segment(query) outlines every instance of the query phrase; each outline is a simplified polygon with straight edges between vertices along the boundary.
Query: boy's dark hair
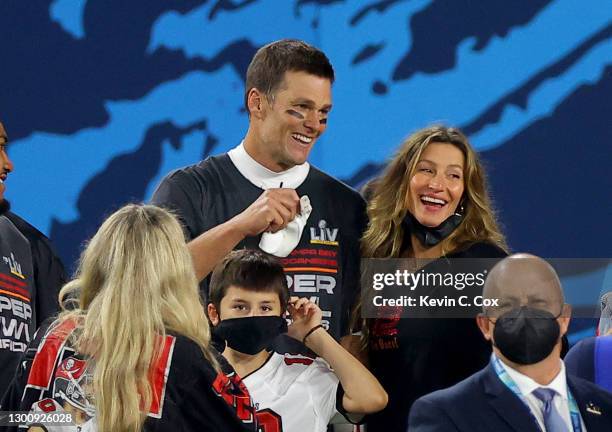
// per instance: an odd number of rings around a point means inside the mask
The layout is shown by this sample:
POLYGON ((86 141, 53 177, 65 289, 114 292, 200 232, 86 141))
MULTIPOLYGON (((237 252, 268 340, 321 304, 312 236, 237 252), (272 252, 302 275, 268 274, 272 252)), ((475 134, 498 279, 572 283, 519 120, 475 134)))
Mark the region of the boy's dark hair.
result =
POLYGON ((226 294, 228 287, 233 286, 248 290, 260 292, 274 292, 278 294, 282 312, 285 312, 289 299, 289 291, 285 274, 282 265, 273 257, 259 250, 243 249, 230 252, 214 269, 209 286, 209 300, 219 312, 221 301, 226 294))
POLYGON ((272 96, 283 81, 285 72, 290 71, 302 71, 320 77, 329 79, 330 83, 334 83, 334 70, 325 54, 320 50, 302 41, 294 39, 283 39, 266 45, 260 48, 256 53, 248 67, 246 75, 245 96, 245 106, 248 113, 248 94, 251 89, 256 88, 265 94, 269 102, 272 102, 272 96))

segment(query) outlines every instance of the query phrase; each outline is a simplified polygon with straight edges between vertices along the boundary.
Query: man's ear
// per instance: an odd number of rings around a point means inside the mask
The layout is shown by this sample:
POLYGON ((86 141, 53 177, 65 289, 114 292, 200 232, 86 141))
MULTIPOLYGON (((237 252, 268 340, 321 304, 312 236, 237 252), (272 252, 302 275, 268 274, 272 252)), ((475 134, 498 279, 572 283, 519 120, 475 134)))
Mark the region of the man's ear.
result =
POLYGON ((208 316, 213 326, 217 326, 219 324, 220 320, 219 314, 215 306, 211 303, 209 303, 207 307, 207 310, 208 316))
POLYGON ((484 314, 480 313, 476 318, 477 324, 484 337, 487 341, 491 341, 493 332, 493 326, 489 319, 484 314))
POLYGON ((248 93, 247 98, 247 104, 249 111, 250 116, 260 119, 262 118, 264 109, 264 103, 265 95, 256 88, 251 88, 248 93))
POLYGON ((565 335, 567 333, 571 318, 571 305, 567 304, 564 304, 561 314, 558 320, 560 327, 560 332, 561 336, 565 335))

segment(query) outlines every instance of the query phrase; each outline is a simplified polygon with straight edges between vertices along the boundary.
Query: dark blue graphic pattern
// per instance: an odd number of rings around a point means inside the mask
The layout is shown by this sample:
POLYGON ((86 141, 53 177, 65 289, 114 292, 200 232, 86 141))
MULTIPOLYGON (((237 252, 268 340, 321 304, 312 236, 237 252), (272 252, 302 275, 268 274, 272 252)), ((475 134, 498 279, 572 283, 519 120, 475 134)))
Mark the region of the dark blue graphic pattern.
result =
POLYGON ((147 200, 159 179, 170 170, 237 145, 247 127, 247 117, 242 105, 243 81, 248 62, 259 46, 282 37, 302 38, 323 48, 335 66, 334 106, 328 131, 312 152, 312 162, 358 188, 379 172, 405 135, 428 124, 439 122, 462 126, 487 163, 492 193, 512 249, 553 257, 610 257, 612 235, 606 224, 612 214, 610 168, 612 69, 612 10, 606 0, 527 0, 513 1, 371 0, 363 3, 334 0, 182 0, 121 1, 117 0, 6 0, 0 3, 1 55, 0 117, 9 132, 16 170, 7 183, 7 193, 17 211, 51 236, 68 264, 74 263, 81 244, 93 233, 104 216, 125 202, 147 200))

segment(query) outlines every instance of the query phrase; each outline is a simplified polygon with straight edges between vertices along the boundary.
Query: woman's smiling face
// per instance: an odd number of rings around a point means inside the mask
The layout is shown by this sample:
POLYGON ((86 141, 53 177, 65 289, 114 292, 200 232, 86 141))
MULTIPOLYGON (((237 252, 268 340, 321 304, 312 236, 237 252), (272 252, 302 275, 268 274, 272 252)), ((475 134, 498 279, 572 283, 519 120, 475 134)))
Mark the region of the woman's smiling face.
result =
POLYGON ((429 227, 437 227, 456 211, 464 192, 464 172, 465 158, 461 150, 453 144, 436 142, 432 142, 424 149, 416 166, 410 182, 407 200, 407 207, 411 214, 423 225, 429 227))

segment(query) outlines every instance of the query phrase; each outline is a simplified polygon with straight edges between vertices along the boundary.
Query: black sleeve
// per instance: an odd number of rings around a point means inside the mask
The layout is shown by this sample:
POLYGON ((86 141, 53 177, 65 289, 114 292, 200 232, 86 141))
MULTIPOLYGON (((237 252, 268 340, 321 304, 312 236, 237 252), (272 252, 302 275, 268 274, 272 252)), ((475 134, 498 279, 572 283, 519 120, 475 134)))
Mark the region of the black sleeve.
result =
POLYGON ((35 334, 27 349, 23 354, 15 373, 13 379, 6 390, 0 401, 0 411, 18 411, 22 409, 21 404, 31 367, 39 346, 43 337, 54 320, 50 318, 42 323, 35 334))
POLYGON ((494 259, 496 258, 501 259, 507 257, 508 253, 496 245, 488 242, 479 242, 471 244, 464 249, 454 253, 447 255, 451 258, 457 257, 466 258, 489 258, 494 259))
MULTIPOLYGON (((233 432, 256 431, 256 423, 254 412, 249 395, 244 386, 240 387, 236 385, 224 374, 216 371, 204 356, 197 344, 182 337, 178 337, 173 356, 171 370, 168 381, 167 395, 163 410, 163 418, 159 421, 157 430, 163 431, 173 429, 180 424, 179 430, 208 430, 233 432), (226 386, 221 386, 219 382, 225 382, 226 386)), ((227 371, 229 366, 223 359, 219 358, 222 370, 227 371)), ((236 375, 236 383, 242 383, 236 375)))
POLYGON ((179 219, 183 227, 187 240, 192 240, 204 231, 202 224, 202 212, 204 196, 204 189, 201 183, 197 182, 186 173, 180 170, 171 173, 164 178, 153 194, 151 200, 151 204, 167 209, 174 213, 179 219))
POLYGON ((58 295, 61 288, 66 282, 66 277, 64 267, 61 261, 47 237, 31 225, 13 213, 9 212, 6 215, 11 221, 29 241, 32 255, 34 278, 34 302, 36 322, 34 324, 37 329, 46 319, 53 317, 59 312, 58 295))
POLYGON ((14 377, 6 390, 0 402, 0 411, 19 411, 21 401, 28 377, 31 364, 36 353, 36 345, 34 348, 28 347, 17 367, 14 377))
POLYGON ((34 266, 34 276, 36 288, 36 300, 35 304, 37 321, 36 325, 37 327, 44 321, 55 316, 59 310, 58 295, 61 288, 66 282, 66 277, 64 267, 61 261, 53 250, 47 239, 43 241, 39 241, 32 245, 32 249, 34 266))

